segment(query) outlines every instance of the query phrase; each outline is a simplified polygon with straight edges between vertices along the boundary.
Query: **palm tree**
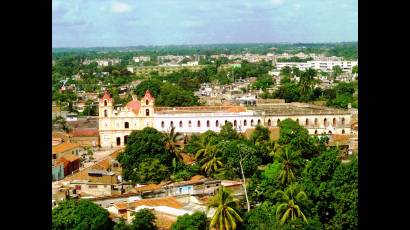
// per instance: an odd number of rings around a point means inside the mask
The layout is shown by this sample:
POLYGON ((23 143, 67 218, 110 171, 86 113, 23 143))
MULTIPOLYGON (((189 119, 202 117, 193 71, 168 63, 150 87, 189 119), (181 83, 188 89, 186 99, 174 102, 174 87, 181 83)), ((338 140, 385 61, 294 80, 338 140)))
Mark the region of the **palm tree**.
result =
POLYGON ((176 145, 177 142, 182 140, 183 138, 182 134, 178 132, 175 132, 175 127, 172 127, 169 132, 165 134, 165 141, 164 139, 165 144, 165 148, 175 155, 179 160, 182 160, 181 152, 179 148, 176 145))
POLYGON ((314 69, 310 68, 301 74, 299 84, 301 88, 301 94, 304 95, 309 92, 312 88, 314 83, 314 77, 316 76, 316 72, 314 69))
POLYGON ((276 156, 278 160, 282 165, 281 171, 279 175, 279 179, 282 185, 290 184, 296 180, 295 171, 299 168, 300 164, 299 160, 300 156, 299 152, 291 151, 289 147, 285 147, 283 151, 279 151, 276 155, 276 156))
POLYGON ((237 201, 231 196, 230 192, 223 187, 221 187, 218 192, 219 193, 212 198, 209 203, 208 208, 212 207, 216 208, 215 212, 211 220, 210 227, 215 227, 219 230, 232 230, 236 229, 238 222, 243 222, 242 218, 241 218, 236 209, 237 201))
POLYGON ((307 196, 300 188, 297 184, 292 184, 285 189, 285 191, 280 190, 275 192, 275 196, 279 197, 279 204, 277 204, 276 215, 281 224, 285 223, 289 220, 294 220, 297 218, 302 218, 307 223, 307 219, 301 208, 302 204, 307 200, 307 196))
POLYGON ((198 160, 199 158, 199 163, 202 164, 201 170, 202 169, 208 175, 209 175, 217 171, 222 167, 223 167, 223 163, 221 161, 221 157, 216 156, 219 154, 218 150, 216 145, 215 145, 211 142, 209 142, 205 147, 198 150, 196 154, 196 159, 198 160))

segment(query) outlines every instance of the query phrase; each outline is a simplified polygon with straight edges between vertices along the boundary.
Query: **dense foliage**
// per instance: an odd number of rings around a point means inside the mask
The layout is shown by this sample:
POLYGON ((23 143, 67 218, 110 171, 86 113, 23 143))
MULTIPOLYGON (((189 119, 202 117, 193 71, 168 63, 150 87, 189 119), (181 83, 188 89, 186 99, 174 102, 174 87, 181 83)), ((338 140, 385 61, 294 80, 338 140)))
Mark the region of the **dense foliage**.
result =
POLYGON ((52 210, 52 230, 75 229, 86 229, 107 230, 112 229, 114 224, 109 217, 108 211, 104 209, 90 201, 86 200, 72 200, 71 199, 60 202, 56 208, 52 210))
POLYGON ((176 222, 171 226, 171 230, 208 230, 209 228, 208 220, 206 215, 202 212, 196 212, 191 215, 186 214, 178 217, 176 222))

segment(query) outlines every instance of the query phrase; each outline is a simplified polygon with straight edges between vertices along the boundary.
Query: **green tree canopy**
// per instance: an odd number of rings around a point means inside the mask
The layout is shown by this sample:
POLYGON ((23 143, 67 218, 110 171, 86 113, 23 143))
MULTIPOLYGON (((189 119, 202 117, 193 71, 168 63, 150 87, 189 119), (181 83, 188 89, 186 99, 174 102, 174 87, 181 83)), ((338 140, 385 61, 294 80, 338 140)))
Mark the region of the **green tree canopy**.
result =
POLYGON ((156 218, 154 214, 148 209, 142 209, 132 214, 133 216, 132 225, 131 223, 131 228, 137 230, 156 230, 157 228, 155 224, 156 220, 156 218))
POLYGON ((209 228, 208 220, 206 215, 202 212, 196 212, 191 215, 186 214, 178 217, 176 222, 171 226, 171 230, 208 230, 209 228))
POLYGON ((92 229, 109 230, 113 228, 114 224, 109 217, 108 211, 104 209, 90 201, 86 200, 75 200, 69 199, 59 203, 57 207, 52 210, 52 230, 73 229, 92 229))
POLYGON ((165 139, 164 135, 155 129, 150 127, 147 127, 142 130, 133 131, 128 138, 128 142, 124 151, 118 157, 119 162, 122 164, 122 171, 125 181, 130 179, 134 182, 143 183, 149 181, 156 181, 167 178, 168 174, 157 174, 157 176, 153 175, 155 177, 142 176, 142 172, 150 169, 149 164, 154 164, 160 168, 162 172, 166 172, 171 165, 173 156, 166 148, 165 139), (137 170, 143 170, 140 172, 137 170))
POLYGON ((139 85, 135 87, 134 91, 136 95, 140 98, 144 96, 146 91, 146 90, 150 90, 152 96, 157 97, 160 93, 160 91, 162 83, 161 81, 154 79, 150 80, 148 80, 142 81, 139 85))

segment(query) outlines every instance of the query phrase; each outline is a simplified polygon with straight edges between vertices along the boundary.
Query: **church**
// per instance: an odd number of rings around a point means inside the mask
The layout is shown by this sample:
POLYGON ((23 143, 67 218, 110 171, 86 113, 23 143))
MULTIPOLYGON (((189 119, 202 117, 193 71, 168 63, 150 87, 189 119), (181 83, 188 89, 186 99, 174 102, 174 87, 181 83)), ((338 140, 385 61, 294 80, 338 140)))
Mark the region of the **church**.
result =
POLYGON ((99 131, 101 147, 120 147, 127 144, 128 137, 133 130, 140 130, 146 127, 152 127, 160 131, 165 132, 169 131, 171 127, 175 127, 175 131, 187 134, 200 133, 210 130, 218 132, 225 123, 230 122, 238 132, 244 132, 248 129, 260 125, 267 127, 277 127, 281 120, 289 118, 294 120, 307 129, 311 135, 316 135, 324 133, 329 134, 351 134, 351 114, 346 110, 337 109, 302 103, 289 103, 263 104, 250 107, 240 106, 201 106, 179 107, 159 107, 155 106, 155 99, 147 89, 144 96, 140 100, 135 96, 125 106, 119 107, 115 107, 112 99, 107 91, 99 101, 99 131))

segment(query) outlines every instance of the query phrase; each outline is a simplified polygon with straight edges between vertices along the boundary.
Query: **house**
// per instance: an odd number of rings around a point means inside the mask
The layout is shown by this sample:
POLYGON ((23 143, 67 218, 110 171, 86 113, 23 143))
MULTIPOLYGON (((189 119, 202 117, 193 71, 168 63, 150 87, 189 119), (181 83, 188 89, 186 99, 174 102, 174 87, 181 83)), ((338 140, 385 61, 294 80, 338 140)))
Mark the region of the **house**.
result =
POLYGON ((184 206, 174 197, 166 197, 162 198, 144 199, 143 199, 131 202, 122 202, 116 203, 112 206, 106 209, 111 213, 115 213, 113 214, 119 215, 128 220, 131 221, 132 218, 131 215, 132 212, 135 212, 135 209, 141 206, 150 207, 164 206, 177 209, 180 209, 184 206))
POLYGON ((83 147, 86 146, 90 146, 95 147, 99 145, 99 133, 98 129, 94 128, 82 128, 80 129, 76 128, 78 129, 73 129, 70 133, 71 137, 70 140, 72 143, 76 143, 83 147))
POLYGON ((87 180, 74 180, 70 182, 70 186, 73 186, 78 194, 81 196, 89 196, 96 197, 111 196, 112 194, 112 187, 114 187, 110 184, 103 183, 99 182, 91 182, 87 180))
POLYGON ((188 181, 177 182, 164 186, 166 190, 168 196, 194 195, 209 195, 209 194, 213 195, 221 185, 221 181, 219 180, 212 180, 198 175, 193 177, 188 181))
POLYGON ((65 163, 61 162, 59 163, 58 163, 52 166, 52 179, 53 181, 62 180, 64 177, 64 164, 65 163))
POLYGON ((80 156, 81 154, 82 149, 80 145, 76 143, 64 142, 62 143, 57 145, 53 145, 52 148, 52 159, 55 160, 56 160, 68 154, 77 155, 75 156, 80 156))
POLYGON ((56 160, 56 164, 63 164, 64 170, 64 177, 73 173, 79 170, 80 166, 80 159, 78 156, 71 154, 65 154, 65 155, 56 160))

